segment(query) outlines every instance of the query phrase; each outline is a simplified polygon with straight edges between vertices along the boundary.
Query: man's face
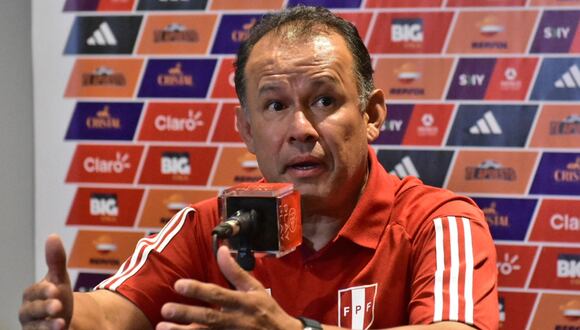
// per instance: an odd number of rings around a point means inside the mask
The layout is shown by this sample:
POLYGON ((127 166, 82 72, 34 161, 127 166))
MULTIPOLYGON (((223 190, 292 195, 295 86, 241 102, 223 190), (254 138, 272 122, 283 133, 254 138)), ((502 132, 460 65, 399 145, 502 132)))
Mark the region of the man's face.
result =
POLYGON ((348 207, 356 201, 366 178, 367 164, 367 138, 368 116, 360 112, 353 59, 342 37, 332 32, 309 38, 281 38, 273 34, 266 35, 254 47, 245 68, 246 84, 247 112, 237 110, 239 130, 249 150, 256 155, 262 173, 269 182, 293 182, 302 195, 303 205, 308 211, 332 212, 333 208, 348 207))

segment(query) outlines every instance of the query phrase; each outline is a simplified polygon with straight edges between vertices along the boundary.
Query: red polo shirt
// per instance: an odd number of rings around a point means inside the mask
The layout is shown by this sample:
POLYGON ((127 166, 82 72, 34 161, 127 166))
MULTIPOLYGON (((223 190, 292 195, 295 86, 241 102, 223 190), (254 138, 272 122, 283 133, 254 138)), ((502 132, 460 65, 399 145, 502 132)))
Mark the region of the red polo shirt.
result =
MULTIPOLYGON (((352 214, 336 237, 320 251, 314 251, 304 246, 281 258, 257 258, 254 275, 270 292, 284 310, 294 316, 306 316, 327 324, 356 329, 383 328, 408 324, 427 324, 438 321, 451 320, 467 323, 482 329, 495 329, 498 325, 497 277, 494 245, 482 213, 470 199, 456 195, 446 190, 423 185, 418 179, 409 177, 402 180, 387 173, 379 163, 374 152, 369 147, 370 173, 366 188, 352 214)), ((166 301, 196 303, 183 298, 173 290, 173 283, 180 278, 192 278, 229 287, 228 283, 220 273, 213 255, 210 232, 219 221, 217 199, 211 199, 182 210, 154 237, 142 239, 133 254, 112 277, 101 283, 97 288, 116 291, 135 303, 147 316, 153 325, 161 321, 160 308, 166 301)))

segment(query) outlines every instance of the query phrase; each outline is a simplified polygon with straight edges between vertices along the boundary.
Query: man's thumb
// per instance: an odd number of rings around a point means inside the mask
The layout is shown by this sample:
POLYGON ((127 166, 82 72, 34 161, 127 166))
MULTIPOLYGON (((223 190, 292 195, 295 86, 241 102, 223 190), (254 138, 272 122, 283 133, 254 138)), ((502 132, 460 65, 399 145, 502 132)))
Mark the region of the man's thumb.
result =
POLYGON ((45 278, 49 281, 57 284, 66 283, 69 281, 68 273, 66 267, 66 253, 61 240, 59 236, 55 234, 51 234, 47 239, 45 245, 45 257, 46 263, 48 267, 48 272, 45 278))

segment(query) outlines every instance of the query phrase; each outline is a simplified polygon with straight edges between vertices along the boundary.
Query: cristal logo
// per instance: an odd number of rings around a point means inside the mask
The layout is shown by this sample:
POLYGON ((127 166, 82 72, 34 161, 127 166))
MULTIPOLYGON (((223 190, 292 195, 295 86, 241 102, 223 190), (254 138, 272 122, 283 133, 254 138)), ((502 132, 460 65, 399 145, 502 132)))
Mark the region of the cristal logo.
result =
POLYGON ((110 160, 102 159, 98 157, 87 157, 83 162, 83 167, 86 172, 91 173, 114 173, 118 174, 123 173, 126 169, 130 169, 131 165, 128 161, 130 156, 126 153, 117 152, 114 160, 110 160))
POLYGON ((162 154, 161 161, 161 173, 165 175, 191 175, 191 167, 190 162, 189 153, 183 152, 185 153, 166 152, 162 154))
POLYGON ((580 256, 576 255, 568 254, 562 254, 558 256, 557 265, 557 278, 568 278, 575 279, 580 278, 580 256))
POLYGON ((104 108, 96 113, 96 116, 92 117, 88 117, 86 120, 86 127, 94 129, 121 129, 121 122, 120 118, 115 117, 111 116, 109 106, 104 106, 104 108))
POLYGON ((517 263, 519 259, 519 255, 516 254, 512 256, 509 255, 509 253, 504 253, 503 259, 502 261, 498 261, 496 265, 497 265, 498 270, 502 275, 506 276, 510 275, 513 271, 521 270, 521 266, 517 263))
POLYGON ((490 226, 499 227, 509 227, 510 225, 508 216, 499 214, 497 211, 496 206, 496 202, 492 202, 489 207, 482 208, 483 213, 484 211, 485 218, 488 223, 490 226))
POLYGON ((160 131, 174 131, 181 132, 186 131, 191 132, 195 131, 197 127, 204 126, 205 122, 201 120, 202 112, 198 111, 194 113, 193 110, 188 110, 188 118, 181 118, 172 116, 168 114, 164 115, 160 115, 155 118, 154 124, 156 129, 160 131))
POLYGON ((116 194, 91 194, 89 206, 89 211, 90 215, 95 216, 118 216, 119 211, 116 194))
POLYGON ((577 157, 576 161, 571 163, 567 164, 566 169, 554 171, 554 178, 556 182, 580 182, 580 157, 577 157))
POLYGON ((184 74, 182 70, 182 66, 181 62, 177 62, 175 66, 168 69, 168 74, 162 74, 158 75, 157 79, 157 83, 161 86, 186 86, 193 87, 194 85, 193 76, 184 74))
POLYGON ((242 42, 248 39, 249 35, 249 30, 255 25, 257 21, 256 18, 252 18, 250 22, 243 24, 242 29, 244 30, 236 30, 232 31, 231 36, 231 40, 235 42, 242 42))
POLYGON ((578 217, 572 216, 568 214, 564 214, 554 213, 550 219, 550 225, 554 230, 561 231, 559 230, 568 231, 580 231, 580 220, 578 217))

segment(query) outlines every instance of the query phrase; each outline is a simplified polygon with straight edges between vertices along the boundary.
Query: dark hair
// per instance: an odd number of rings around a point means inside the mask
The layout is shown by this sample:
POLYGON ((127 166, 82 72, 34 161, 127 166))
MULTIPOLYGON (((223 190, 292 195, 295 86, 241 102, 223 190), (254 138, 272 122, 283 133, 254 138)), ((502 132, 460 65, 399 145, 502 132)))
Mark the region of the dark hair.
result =
POLYGON ((239 48, 235 64, 235 88, 242 107, 246 109, 246 103, 245 67, 252 49, 259 40, 271 31, 279 33, 285 29, 291 28, 294 35, 301 37, 313 36, 328 29, 342 36, 353 57, 354 63, 354 75, 357 81, 357 86, 361 111, 365 109, 368 97, 374 88, 372 63, 367 49, 353 24, 337 16, 327 9, 322 7, 297 6, 277 12, 266 14, 257 24, 252 27, 248 38, 239 48))

